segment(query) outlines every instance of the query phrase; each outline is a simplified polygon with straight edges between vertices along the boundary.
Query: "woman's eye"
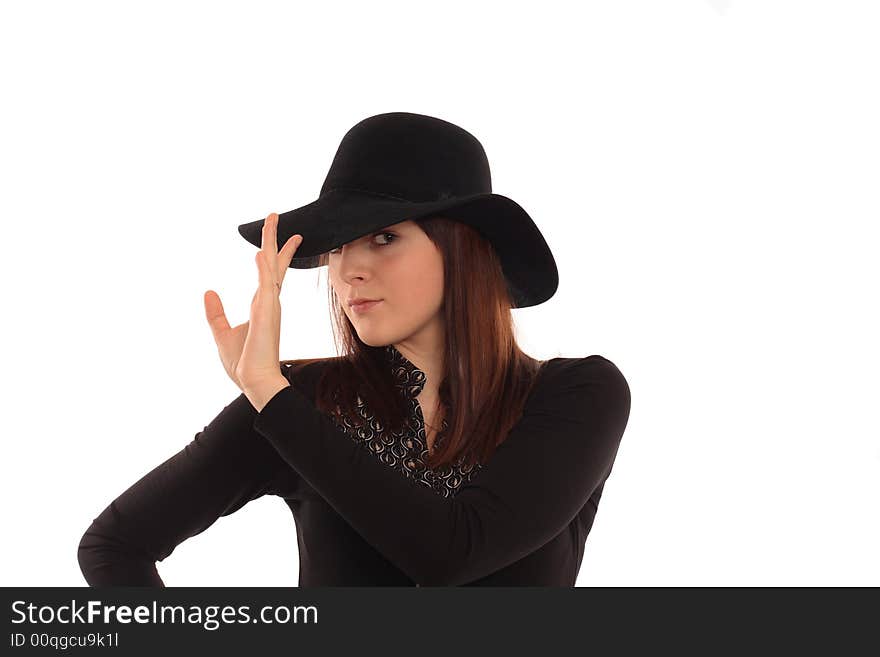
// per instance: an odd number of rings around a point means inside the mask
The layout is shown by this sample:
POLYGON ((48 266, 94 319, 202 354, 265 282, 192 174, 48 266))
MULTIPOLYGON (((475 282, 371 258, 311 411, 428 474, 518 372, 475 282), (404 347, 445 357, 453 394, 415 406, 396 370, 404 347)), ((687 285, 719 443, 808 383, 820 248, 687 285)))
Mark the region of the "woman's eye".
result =
MULTIPOLYGON (((375 233, 372 237, 382 236, 388 240, 388 238, 394 238, 384 243, 379 243, 375 246, 387 246, 397 238, 396 234, 388 232, 381 232, 379 233, 375 233)), ((341 253, 341 249, 337 248, 332 250, 327 253, 331 254, 337 254, 341 253)))
MULTIPOLYGON (((380 235, 387 239, 388 238, 394 238, 390 241, 393 241, 393 239, 396 239, 396 235, 393 233, 384 232, 386 233, 377 233, 374 237, 378 235, 380 235)), ((380 244, 379 246, 385 246, 391 243, 389 241, 384 244, 380 244)))

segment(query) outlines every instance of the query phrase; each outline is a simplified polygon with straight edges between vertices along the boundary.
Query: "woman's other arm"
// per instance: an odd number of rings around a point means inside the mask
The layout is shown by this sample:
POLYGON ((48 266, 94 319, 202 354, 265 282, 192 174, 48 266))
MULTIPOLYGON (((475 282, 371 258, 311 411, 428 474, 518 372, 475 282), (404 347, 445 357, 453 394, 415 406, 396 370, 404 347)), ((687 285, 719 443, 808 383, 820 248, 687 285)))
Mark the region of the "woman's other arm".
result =
POLYGON ((277 453, 252 427, 257 412, 243 394, 229 404, 180 451, 145 475, 110 503, 93 521, 82 537, 78 547, 78 564, 89 586, 165 586, 155 564, 170 555, 178 544, 210 527, 218 518, 235 512, 248 502, 273 491, 273 481, 289 467, 277 453))

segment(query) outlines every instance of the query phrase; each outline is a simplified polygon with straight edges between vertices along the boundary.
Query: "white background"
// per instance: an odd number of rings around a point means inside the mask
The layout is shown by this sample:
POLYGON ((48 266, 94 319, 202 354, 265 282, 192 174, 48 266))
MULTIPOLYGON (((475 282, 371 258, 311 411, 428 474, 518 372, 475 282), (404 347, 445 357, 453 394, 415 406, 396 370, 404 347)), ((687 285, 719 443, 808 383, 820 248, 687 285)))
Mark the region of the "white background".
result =
MULTIPOLYGON (((237 225, 314 201, 344 132, 365 117, 388 111, 420 112, 452 121, 478 136, 491 161, 494 191, 518 200, 540 226, 557 260, 561 282, 556 296, 541 306, 513 311, 522 348, 535 357, 603 355, 620 367, 632 389, 632 414, 586 547, 578 585, 880 585, 877 265, 878 177, 880 173, 878 7, 872 2, 749 1, 449 2, 442 3, 5 2, 0 11, 3 340, 2 585, 85 585, 76 560, 77 543, 94 517, 128 486, 187 444, 239 391, 224 373, 204 314, 203 293, 217 290, 234 325, 246 320, 257 281, 255 248, 238 235, 237 225)), ((263 497, 183 543, 158 568, 167 585, 295 586, 298 578, 294 519, 281 498, 263 497)), ((326 301, 326 269, 289 272, 282 295, 282 358, 335 356, 326 301)))

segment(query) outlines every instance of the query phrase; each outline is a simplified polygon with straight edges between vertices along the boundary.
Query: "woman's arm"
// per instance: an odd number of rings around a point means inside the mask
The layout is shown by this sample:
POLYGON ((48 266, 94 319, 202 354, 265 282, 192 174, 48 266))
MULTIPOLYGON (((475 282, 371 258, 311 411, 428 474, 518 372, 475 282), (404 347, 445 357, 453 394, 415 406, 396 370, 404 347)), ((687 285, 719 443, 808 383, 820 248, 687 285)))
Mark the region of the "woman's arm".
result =
POLYGON ((612 362, 600 356, 556 361, 534 389, 522 417, 493 456, 452 498, 445 498, 390 469, 339 429, 293 386, 281 389, 256 416, 254 428, 353 528, 419 585, 458 585, 491 574, 541 547, 567 526, 610 472, 630 411, 630 389, 624 377, 612 362))
POLYGON ((248 502, 271 492, 274 479, 290 468, 252 428, 257 413, 243 394, 225 407, 188 445, 140 479, 108 505, 85 532, 78 546, 78 563, 89 586, 165 586, 156 569, 156 563, 170 555, 178 544, 208 528, 220 517, 235 512, 248 502))

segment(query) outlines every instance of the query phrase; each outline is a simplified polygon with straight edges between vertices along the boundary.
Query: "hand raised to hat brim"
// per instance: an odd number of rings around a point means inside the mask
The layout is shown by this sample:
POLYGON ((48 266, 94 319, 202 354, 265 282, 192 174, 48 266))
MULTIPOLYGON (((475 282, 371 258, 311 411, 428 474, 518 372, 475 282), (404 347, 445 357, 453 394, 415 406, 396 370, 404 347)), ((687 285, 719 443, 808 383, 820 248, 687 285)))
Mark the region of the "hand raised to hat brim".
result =
POLYGON ((284 277, 297 250, 303 239, 301 234, 292 235, 279 252, 277 248, 277 233, 278 213, 272 213, 266 217, 262 230, 261 248, 255 256, 258 272, 258 286, 251 305, 249 321, 232 328, 227 319, 219 295, 211 289, 204 294, 205 312, 224 368, 232 380, 245 394, 258 412, 280 388, 290 384, 280 371, 280 323, 281 317, 280 292, 284 277))

